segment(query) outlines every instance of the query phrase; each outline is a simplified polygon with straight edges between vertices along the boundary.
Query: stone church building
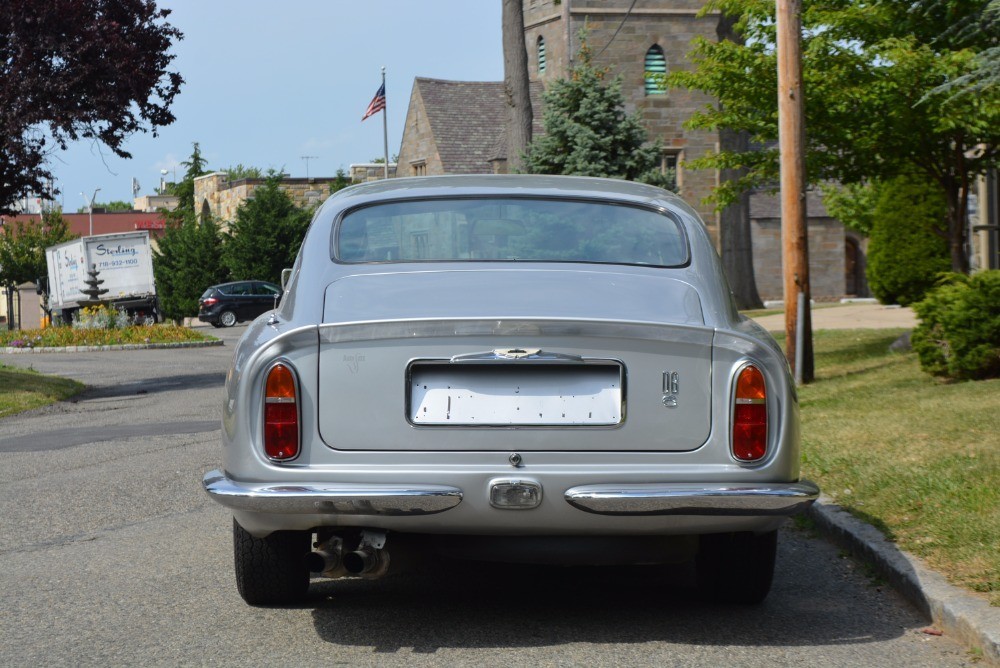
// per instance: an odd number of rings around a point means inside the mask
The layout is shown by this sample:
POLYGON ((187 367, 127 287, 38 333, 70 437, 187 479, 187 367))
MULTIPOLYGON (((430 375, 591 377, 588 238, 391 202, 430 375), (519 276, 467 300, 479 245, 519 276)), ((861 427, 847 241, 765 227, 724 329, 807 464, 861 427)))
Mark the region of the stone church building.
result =
MULTIPOLYGON (((687 162, 719 148, 719 133, 684 128, 684 123, 697 110, 714 102, 701 92, 661 88, 649 75, 692 67, 686 57, 696 38, 718 40, 719 14, 698 15, 705 0, 523 0, 524 26, 532 90, 535 135, 542 133, 542 89, 547 83, 567 76, 580 47, 579 33, 586 27, 593 64, 621 77, 627 113, 639 112, 651 140, 658 140, 663 148, 662 167, 675 170, 679 195, 698 210, 714 237, 718 238, 719 215, 704 201, 720 178, 716 171, 685 169, 687 162)), ((464 82, 419 78, 414 81, 397 164, 397 176, 506 172, 505 112, 502 82, 464 82)), ((816 300, 868 295, 864 275, 865 239, 855 236, 827 214, 818 193, 810 193, 808 204, 812 295, 816 300)), ((750 211, 754 249, 755 277, 760 295, 764 300, 782 299, 779 199, 775 195, 760 193, 751 196, 750 211)))

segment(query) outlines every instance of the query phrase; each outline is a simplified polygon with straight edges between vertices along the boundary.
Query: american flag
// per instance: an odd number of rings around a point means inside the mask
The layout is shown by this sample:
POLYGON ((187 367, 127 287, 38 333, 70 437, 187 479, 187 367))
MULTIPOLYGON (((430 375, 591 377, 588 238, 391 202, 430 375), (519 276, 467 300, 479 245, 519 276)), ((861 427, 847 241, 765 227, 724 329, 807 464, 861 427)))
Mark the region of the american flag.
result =
POLYGON ((385 88, 385 84, 383 83, 378 90, 368 107, 361 121, 363 121, 380 111, 384 110, 386 106, 385 88))

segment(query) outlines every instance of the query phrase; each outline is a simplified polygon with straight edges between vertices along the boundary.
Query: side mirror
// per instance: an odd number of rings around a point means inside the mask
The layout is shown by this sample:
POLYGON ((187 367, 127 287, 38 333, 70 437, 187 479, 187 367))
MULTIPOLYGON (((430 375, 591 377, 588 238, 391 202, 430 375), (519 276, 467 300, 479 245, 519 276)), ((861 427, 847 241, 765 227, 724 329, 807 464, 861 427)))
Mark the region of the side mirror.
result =
POLYGON ((292 269, 288 268, 284 268, 281 273, 281 286, 282 290, 287 289, 287 285, 292 273, 292 269))

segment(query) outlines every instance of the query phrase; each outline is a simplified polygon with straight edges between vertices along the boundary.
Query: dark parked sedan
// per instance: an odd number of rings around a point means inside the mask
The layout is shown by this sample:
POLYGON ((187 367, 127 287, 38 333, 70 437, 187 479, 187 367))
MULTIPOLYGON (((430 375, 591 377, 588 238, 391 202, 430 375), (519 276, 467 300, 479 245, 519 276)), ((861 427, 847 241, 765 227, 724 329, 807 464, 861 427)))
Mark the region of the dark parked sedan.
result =
POLYGON ((242 321, 252 320, 277 306, 281 291, 277 285, 262 281, 239 281, 212 286, 205 291, 199 301, 199 320, 209 323, 216 327, 230 327, 242 321))

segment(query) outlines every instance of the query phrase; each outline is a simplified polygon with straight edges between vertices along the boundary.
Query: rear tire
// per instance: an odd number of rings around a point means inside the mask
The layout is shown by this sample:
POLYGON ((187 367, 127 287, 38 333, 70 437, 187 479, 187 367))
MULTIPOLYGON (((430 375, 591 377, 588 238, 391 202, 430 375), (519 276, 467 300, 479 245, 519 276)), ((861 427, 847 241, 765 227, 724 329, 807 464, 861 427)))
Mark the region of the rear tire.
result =
POLYGON ((219 322, 221 326, 226 327, 232 327, 237 324, 238 319, 235 313, 231 310, 227 310, 222 312, 219 316, 219 322))
POLYGON ((306 557, 310 549, 311 533, 301 531, 277 531, 264 538, 255 538, 234 520, 233 527, 235 572, 238 591, 246 603, 256 606, 297 604, 305 599, 309 584, 309 574, 306 557))
POLYGON ((720 602, 744 604, 758 604, 767 596, 772 583, 777 547, 777 530, 760 534, 742 533, 707 534, 700 537, 699 553, 696 560, 698 588, 710 599, 720 602))

